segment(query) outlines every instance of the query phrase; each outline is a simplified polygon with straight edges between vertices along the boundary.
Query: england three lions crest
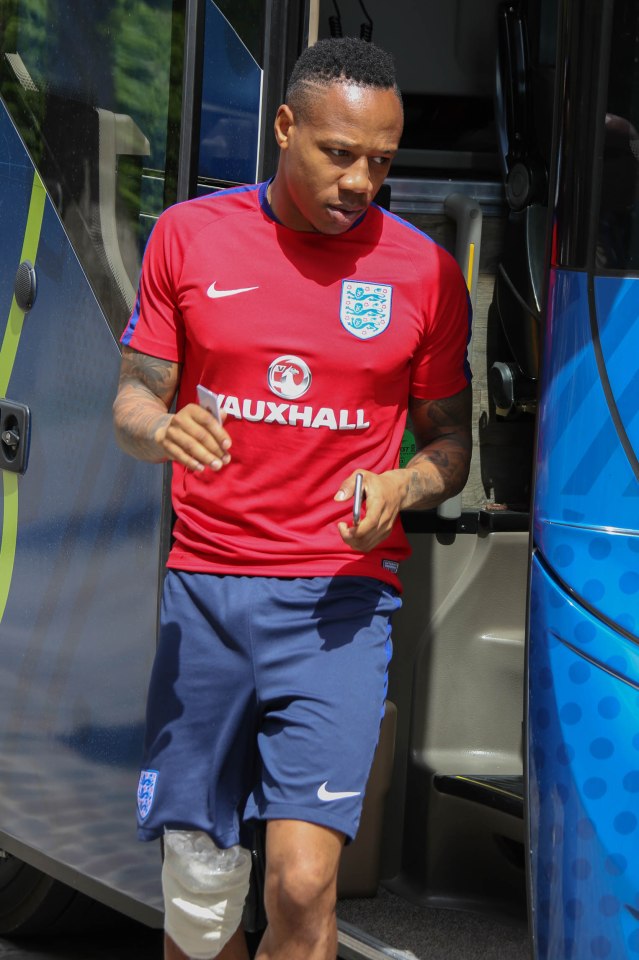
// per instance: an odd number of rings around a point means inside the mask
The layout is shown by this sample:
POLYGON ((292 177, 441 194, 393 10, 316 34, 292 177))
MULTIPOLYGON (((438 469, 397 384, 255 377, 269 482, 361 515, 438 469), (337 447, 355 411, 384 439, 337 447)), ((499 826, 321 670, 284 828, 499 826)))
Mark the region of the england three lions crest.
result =
POLYGON ((142 770, 140 774, 137 795, 137 802, 139 815, 141 822, 145 820, 150 812, 153 803, 158 776, 158 771, 152 770, 142 770))
POLYGON ((340 307, 340 320, 345 329, 354 336, 362 340, 367 340, 377 336, 384 332, 390 323, 391 316, 392 286, 356 280, 344 280, 342 284, 342 291, 340 307))

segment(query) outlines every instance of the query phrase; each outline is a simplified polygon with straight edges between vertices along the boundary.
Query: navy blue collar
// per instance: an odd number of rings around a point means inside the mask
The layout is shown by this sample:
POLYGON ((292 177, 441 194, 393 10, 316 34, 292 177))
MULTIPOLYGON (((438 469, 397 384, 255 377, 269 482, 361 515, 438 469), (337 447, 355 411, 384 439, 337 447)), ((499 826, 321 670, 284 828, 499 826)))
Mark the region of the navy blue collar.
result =
MULTIPOLYGON (((259 201, 263 211, 268 218, 280 225, 285 226, 275 214, 268 200, 267 194, 268 188, 275 178, 271 178, 270 180, 263 182, 259 185, 259 201)), ((365 218, 367 211, 363 211, 365 212, 349 227, 347 233, 356 228, 365 218)), ((315 231, 300 231, 299 232, 312 233, 315 231)))
POLYGON ((276 223, 282 225, 281 221, 276 216, 267 198, 267 191, 274 178, 264 182, 259 185, 259 201, 265 215, 276 223))

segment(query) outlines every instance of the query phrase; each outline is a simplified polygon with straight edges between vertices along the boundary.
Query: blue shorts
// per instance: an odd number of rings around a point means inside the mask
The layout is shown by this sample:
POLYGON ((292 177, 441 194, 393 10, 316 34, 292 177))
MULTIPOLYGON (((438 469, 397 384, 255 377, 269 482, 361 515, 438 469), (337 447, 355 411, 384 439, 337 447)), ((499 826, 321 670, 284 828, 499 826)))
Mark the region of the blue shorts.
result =
POLYGON ((168 571, 163 594, 160 640, 150 682, 144 759, 138 792, 138 836, 147 841, 162 835, 164 828, 203 830, 223 849, 238 843, 249 844, 251 820, 298 819, 332 828, 354 838, 360 818, 363 795, 378 737, 387 686, 387 672, 391 654, 390 615, 402 605, 396 590, 379 580, 361 577, 265 578, 226 576, 168 571))

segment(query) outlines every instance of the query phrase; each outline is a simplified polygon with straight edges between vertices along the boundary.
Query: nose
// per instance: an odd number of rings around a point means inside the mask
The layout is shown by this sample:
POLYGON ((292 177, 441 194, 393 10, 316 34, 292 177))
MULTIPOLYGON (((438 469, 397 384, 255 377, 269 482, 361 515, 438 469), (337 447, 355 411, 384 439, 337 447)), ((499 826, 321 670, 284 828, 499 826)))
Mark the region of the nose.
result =
POLYGON ((340 186, 343 190, 360 194, 368 194, 372 189, 372 184, 370 179, 368 158, 363 156, 353 160, 353 161, 344 172, 340 180, 340 186))

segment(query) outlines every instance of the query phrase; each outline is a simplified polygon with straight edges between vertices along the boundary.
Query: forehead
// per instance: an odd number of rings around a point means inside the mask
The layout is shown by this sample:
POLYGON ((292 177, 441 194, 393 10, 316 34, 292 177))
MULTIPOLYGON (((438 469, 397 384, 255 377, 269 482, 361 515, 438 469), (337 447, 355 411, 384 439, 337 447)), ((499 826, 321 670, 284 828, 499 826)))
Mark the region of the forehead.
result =
POLYGON ((391 147, 397 146, 403 128, 403 115, 400 102, 393 89, 382 89, 344 82, 337 82, 322 86, 313 86, 304 122, 312 127, 317 136, 332 136, 356 139, 370 139, 387 141, 391 147))

